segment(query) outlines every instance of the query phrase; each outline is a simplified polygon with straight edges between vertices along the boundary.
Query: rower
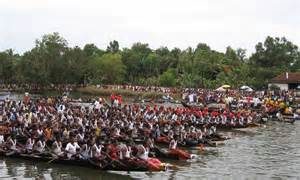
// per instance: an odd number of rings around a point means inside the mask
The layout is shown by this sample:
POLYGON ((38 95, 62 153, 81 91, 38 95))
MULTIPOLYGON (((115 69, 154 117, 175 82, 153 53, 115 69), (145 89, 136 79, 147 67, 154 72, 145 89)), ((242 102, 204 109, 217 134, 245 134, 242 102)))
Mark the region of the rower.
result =
POLYGON ((37 130, 38 137, 42 137, 43 135, 43 131, 42 126, 39 126, 39 128, 37 130))
POLYGON ((5 141, 4 142, 4 137, 1 133, 0 135, 0 147, 5 141))
POLYGON ((102 152, 101 154, 103 146, 104 145, 99 145, 98 147, 96 143, 94 143, 92 147, 90 156, 93 158, 98 159, 102 156, 102 152))
POLYGON ((33 148, 34 143, 35 145, 35 139, 34 141, 33 135, 27 139, 25 147, 27 152, 32 152, 33 148))
POLYGON ((118 155, 120 160, 122 160, 126 157, 124 157, 126 153, 125 151, 126 151, 127 146, 124 144, 122 143, 118 145, 117 148, 117 153, 118 155), (123 152, 124 150, 124 154, 123 152))
POLYGON ((168 138, 171 139, 173 138, 174 134, 173 130, 169 130, 168 134, 168 138))
POLYGON ((87 144, 83 144, 85 145, 82 145, 82 151, 80 155, 81 160, 82 159, 86 159, 85 160, 90 158, 90 148, 87 144))
POLYGON ((9 149, 15 151, 17 150, 16 143, 17 145, 17 141, 14 137, 14 139, 10 136, 9 136, 6 141, 6 145, 8 148, 9 149))
POLYGON ((49 127, 48 126, 45 130, 44 134, 46 139, 46 141, 53 139, 52 138, 52 129, 49 127))
POLYGON ((74 141, 74 137, 73 139, 72 137, 71 142, 68 143, 65 149, 65 150, 67 153, 67 158, 70 159, 77 154, 77 149, 80 149, 80 147, 77 143, 77 142, 74 141))
POLYGON ((173 150, 177 148, 177 142, 173 137, 171 141, 170 140, 169 149, 172 150, 173 150))
POLYGON ((210 136, 216 133, 216 127, 215 126, 211 126, 209 130, 209 136, 210 136))
POLYGON ((45 142, 43 138, 38 138, 40 139, 36 142, 35 147, 35 151, 37 151, 39 153, 43 153, 45 150, 45 146, 46 146, 45 142))
POLYGON ((59 140, 55 140, 52 145, 53 150, 54 154, 58 156, 62 156, 63 154, 62 149, 61 151, 62 145, 62 144, 59 140))
POLYGON ((157 124, 156 124, 154 132, 155 133, 154 136, 156 140, 158 137, 160 137, 161 132, 160 131, 159 125, 157 124))
POLYGON ((148 158, 149 151, 142 145, 138 145, 137 147, 138 151, 137 155, 140 159, 147 160, 148 158))
POLYGON ((127 146, 125 145, 122 152, 123 152, 123 157, 128 159, 129 157, 130 159, 131 153, 132 151, 130 146, 128 144, 127 146))
POLYGON ((149 137, 146 142, 146 146, 151 149, 154 148, 154 142, 153 138, 149 137))
POLYGON ((76 136, 76 138, 79 143, 84 141, 84 132, 83 134, 82 130, 79 130, 79 132, 76 136))

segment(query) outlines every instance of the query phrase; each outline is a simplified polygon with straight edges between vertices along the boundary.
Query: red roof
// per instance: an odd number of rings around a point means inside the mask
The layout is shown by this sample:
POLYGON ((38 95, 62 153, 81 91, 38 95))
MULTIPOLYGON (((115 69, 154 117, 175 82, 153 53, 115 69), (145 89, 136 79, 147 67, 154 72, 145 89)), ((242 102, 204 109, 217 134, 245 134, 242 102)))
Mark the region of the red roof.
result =
POLYGON ((293 73, 289 72, 287 73, 283 73, 274 78, 269 81, 272 83, 281 83, 285 84, 296 83, 300 83, 300 72, 297 72, 293 73))

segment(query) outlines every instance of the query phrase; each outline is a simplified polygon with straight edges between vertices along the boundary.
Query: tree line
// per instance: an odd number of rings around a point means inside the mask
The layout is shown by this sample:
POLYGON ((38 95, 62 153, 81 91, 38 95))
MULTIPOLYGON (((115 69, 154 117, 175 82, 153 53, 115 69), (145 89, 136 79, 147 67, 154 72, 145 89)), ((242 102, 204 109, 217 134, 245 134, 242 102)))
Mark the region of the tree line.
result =
POLYGON ((157 49, 151 49, 148 44, 138 42, 133 44, 130 48, 126 48, 120 49, 118 41, 114 41, 110 42, 106 49, 100 49, 94 44, 87 44, 82 48, 77 46, 73 47, 69 47, 67 41, 57 33, 47 34, 36 40, 35 45, 32 49, 20 55, 16 53, 11 49, 0 52, 0 82, 6 84, 13 83, 17 84, 30 83, 43 85, 48 84, 129 84, 150 86, 149 85, 172 87, 193 87, 214 88, 223 84, 227 84, 237 87, 244 85, 248 85, 257 88, 264 88, 269 80, 280 73, 287 71, 291 72, 300 71, 300 52, 297 46, 285 38, 271 37, 267 37, 264 42, 258 42, 255 47, 255 52, 246 58, 246 50, 241 48, 235 49, 227 47, 225 53, 214 50, 204 43, 200 43, 195 47, 189 47, 183 50, 178 48, 169 49, 166 47, 161 47, 157 49))

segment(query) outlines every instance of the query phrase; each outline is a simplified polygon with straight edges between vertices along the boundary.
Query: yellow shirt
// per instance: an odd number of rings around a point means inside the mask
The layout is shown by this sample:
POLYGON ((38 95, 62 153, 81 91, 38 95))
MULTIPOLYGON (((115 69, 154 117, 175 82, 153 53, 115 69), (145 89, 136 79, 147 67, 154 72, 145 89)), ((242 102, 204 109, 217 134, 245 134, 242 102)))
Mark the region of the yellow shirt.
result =
POLYGON ((101 133, 101 129, 97 127, 95 133, 96 136, 99 137, 101 133))

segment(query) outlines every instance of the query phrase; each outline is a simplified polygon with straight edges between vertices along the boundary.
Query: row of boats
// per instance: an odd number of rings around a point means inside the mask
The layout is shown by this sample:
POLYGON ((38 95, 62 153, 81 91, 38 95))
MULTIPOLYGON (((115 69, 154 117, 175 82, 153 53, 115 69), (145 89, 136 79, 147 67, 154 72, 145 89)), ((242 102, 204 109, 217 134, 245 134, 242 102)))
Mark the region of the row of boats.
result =
MULTIPOLYGON (((212 133, 200 139, 186 138, 183 140, 175 142, 177 143, 176 148, 167 147, 175 140, 166 134, 162 134, 154 139, 156 145, 150 148, 149 153, 149 157, 145 158, 141 158, 136 155, 120 158, 112 156, 104 151, 101 158, 93 158, 95 157, 84 158, 81 151, 76 152, 76 154, 70 158, 65 155, 61 156, 54 154, 52 149, 50 148, 53 142, 47 142, 46 151, 42 152, 29 151, 23 150, 28 137, 24 137, 20 136, 16 138, 18 143, 17 148, 12 149, 4 145, 0 145, 0 155, 5 157, 25 159, 33 161, 43 161, 49 163, 56 163, 60 164, 81 166, 94 168, 102 170, 129 171, 163 171, 169 169, 176 169, 176 166, 162 161, 160 160, 185 160, 196 159, 197 155, 189 153, 188 149, 197 149, 205 152, 205 147, 215 147, 223 143, 230 138, 224 136, 218 133, 212 133)), ((222 130, 259 127, 270 119, 271 114, 267 114, 267 116, 258 116, 258 118, 250 122, 242 120, 240 124, 238 120, 230 122, 230 119, 224 123, 220 121, 206 120, 193 122, 189 120, 176 120, 168 122, 170 125, 178 126, 183 125, 179 123, 187 122, 189 126, 194 126, 199 129, 204 128, 208 128, 208 129, 216 127, 218 131, 222 130), (175 125, 178 121, 179 125, 175 125)), ((130 140, 133 140, 135 145, 146 143, 146 138, 142 137, 143 133, 139 133, 140 137, 130 137, 130 140)), ((126 136, 117 137, 120 142, 126 142, 126 136)), ((122 110, 114 109, 108 108, 106 110, 112 110, 112 112, 122 112, 122 110)), ((283 116, 282 117, 281 121, 286 122, 289 117, 283 116)), ((188 108, 194 108, 184 104, 182 105, 188 108)), ((104 148, 110 145, 112 144, 104 144, 104 148)), ((63 142, 64 146, 68 143, 67 141, 63 142)), ((144 122, 153 121, 154 117, 152 120, 147 120, 144 122)), ((292 117, 291 124, 295 121, 292 117)), ((118 124, 116 130, 120 130, 118 124)), ((147 131, 144 125, 142 129, 147 131)), ((161 125, 161 128, 168 126, 161 125)), ((110 138, 105 136, 103 139, 110 138)), ((74 109, 70 108, 76 114, 74 109)), ((149 111, 149 116, 151 115, 151 111, 149 111)), ((66 113, 66 117, 70 114, 66 113)), ((113 134, 115 130, 111 130, 113 134)), ((7 134, 9 137, 11 134, 7 134)), ((14 113, 12 109, 12 114, 14 113)), ((49 110, 49 112, 54 113, 49 110)))

